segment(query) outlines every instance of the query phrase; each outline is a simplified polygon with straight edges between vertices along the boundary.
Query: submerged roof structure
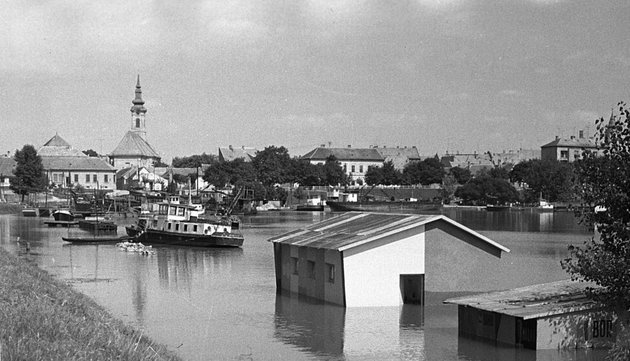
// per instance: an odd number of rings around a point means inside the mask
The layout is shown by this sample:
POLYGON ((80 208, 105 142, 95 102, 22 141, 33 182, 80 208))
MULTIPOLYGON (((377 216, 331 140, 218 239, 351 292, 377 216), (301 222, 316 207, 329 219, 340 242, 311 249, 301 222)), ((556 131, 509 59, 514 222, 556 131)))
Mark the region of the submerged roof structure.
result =
POLYGON ((589 287, 596 287, 593 283, 565 280, 534 285, 508 290, 449 299, 445 300, 444 303, 471 307, 483 310, 521 318, 525 320, 581 311, 586 310, 603 308, 604 307, 586 296, 585 289, 589 287))
POLYGON ((498 251, 509 252, 509 249, 471 229, 442 215, 426 215, 404 214, 357 212, 348 212, 336 217, 269 239, 270 242, 321 249, 344 251, 367 243, 374 242, 385 237, 412 229, 420 226, 444 222, 461 230, 474 237, 498 251))

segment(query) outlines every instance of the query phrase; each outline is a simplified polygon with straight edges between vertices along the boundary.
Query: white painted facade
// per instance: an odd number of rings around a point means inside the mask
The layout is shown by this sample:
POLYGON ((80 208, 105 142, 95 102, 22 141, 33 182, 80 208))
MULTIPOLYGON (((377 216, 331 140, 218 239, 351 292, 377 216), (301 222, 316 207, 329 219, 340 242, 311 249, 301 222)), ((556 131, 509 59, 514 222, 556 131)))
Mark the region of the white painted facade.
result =
POLYGON ((425 240, 424 226, 421 226, 416 235, 392 242, 383 241, 378 244, 371 243, 362 245, 344 252, 343 257, 345 284, 346 306, 351 307, 398 306, 403 303, 400 287, 400 275, 411 274, 425 274, 425 240))

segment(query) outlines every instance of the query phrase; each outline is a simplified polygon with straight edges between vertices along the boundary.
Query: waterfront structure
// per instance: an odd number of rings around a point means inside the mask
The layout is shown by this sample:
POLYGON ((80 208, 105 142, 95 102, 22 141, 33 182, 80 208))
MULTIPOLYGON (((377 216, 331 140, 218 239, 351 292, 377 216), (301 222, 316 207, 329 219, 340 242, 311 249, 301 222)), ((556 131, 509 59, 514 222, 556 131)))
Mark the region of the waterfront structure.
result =
POLYGON ((142 98, 142 93, 139 75, 138 75, 135 93, 135 97, 132 102, 131 113, 131 127, 122 138, 118 145, 109 155, 110 163, 117 169, 129 168, 133 166, 138 167, 153 167, 161 158, 154 148, 150 145, 146 139, 146 121, 145 117, 147 110, 144 106, 145 102, 142 98))
POLYGON ((381 146, 383 147, 374 146, 373 148, 377 150, 379 154, 383 157, 383 161, 386 162, 391 161, 394 166, 396 170, 402 171, 407 164, 411 162, 418 162, 424 159, 420 155, 416 146, 408 147, 391 147, 381 146))
POLYGON ((43 167, 50 185, 65 187, 75 187, 79 186, 89 189, 103 189, 112 190, 116 189, 115 170, 107 161, 98 157, 90 157, 73 147, 59 135, 57 133, 38 150, 38 154, 41 158, 43 167))
POLYGON ((510 252, 507 248, 468 228, 442 215, 422 215, 349 212, 341 215, 270 239, 274 249, 277 290, 300 295, 348 307, 395 306, 405 303, 424 304, 424 291, 445 292, 476 290, 488 277, 503 252, 510 252))
POLYGON ((587 297, 585 293, 586 287, 594 287, 594 284, 567 280, 523 287, 510 290, 444 300, 445 303, 458 305, 458 335, 483 339, 508 345, 519 346, 538 350, 543 349, 609 347, 614 340, 616 317, 614 313, 587 297))
POLYGON ((134 166, 121 169, 116 172, 116 181, 117 189, 126 190, 135 189, 133 188, 141 187, 146 190, 160 191, 164 188, 168 186, 168 180, 161 177, 159 173, 154 170, 153 171, 144 167, 139 167, 134 166))
POLYGON ((384 158, 376 148, 353 148, 349 146, 346 148, 327 148, 323 146, 311 150, 300 158, 308 160, 312 164, 324 164, 330 156, 334 156, 341 165, 344 171, 349 176, 351 185, 361 184, 365 184, 365 175, 369 167, 378 167, 382 166, 384 162, 384 158))
POLYGON ((581 159, 584 151, 596 152, 597 153, 600 151, 593 138, 585 138, 584 133, 581 129, 578 136, 579 137, 572 136, 568 139, 560 138, 558 135, 553 141, 541 146, 541 160, 555 160, 565 162, 572 162, 581 159))
POLYGON ((218 147, 218 153, 219 161, 223 162, 232 161, 238 159, 242 159, 246 162, 251 162, 256 155, 258 151, 257 149, 250 147, 241 146, 240 148, 230 145, 227 147, 218 147))

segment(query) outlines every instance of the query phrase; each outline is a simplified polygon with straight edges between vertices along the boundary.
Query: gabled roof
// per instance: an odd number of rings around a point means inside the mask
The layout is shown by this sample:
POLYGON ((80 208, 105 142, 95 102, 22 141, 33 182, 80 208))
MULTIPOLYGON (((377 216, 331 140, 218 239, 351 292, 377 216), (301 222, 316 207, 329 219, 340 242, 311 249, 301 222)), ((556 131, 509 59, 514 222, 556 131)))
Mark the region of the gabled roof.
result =
POLYGON ((109 171, 114 172, 115 168, 106 161, 97 157, 89 157, 84 155, 82 156, 41 156, 43 169, 50 171, 61 171, 65 170, 82 171, 109 171))
POLYGON ((151 145, 137 133, 133 131, 128 131, 118 145, 109 155, 112 158, 128 156, 146 158, 160 158, 159 154, 155 151, 151 145))
POLYGON ((585 291, 586 287, 597 287, 592 283, 564 280, 553 282, 523 287, 509 290, 455 298, 445 300, 444 303, 461 305, 521 318, 525 320, 592 309, 602 308, 602 306, 586 296, 585 291))
POLYGON ((332 148, 318 147, 302 156, 302 159, 307 159, 313 161, 326 161, 331 154, 339 161, 363 161, 384 162, 384 157, 374 148, 332 148))
POLYGON ((7 176, 12 176, 13 174, 13 170, 15 167, 17 163, 13 158, 9 157, 0 157, 0 175, 7 176))
POLYGON ((42 157, 87 157, 84 153, 76 149, 72 148, 73 147, 56 133, 52 138, 43 145, 38 151, 38 155, 42 157))
POLYGON ((425 215, 355 212, 348 212, 336 217, 269 239, 269 242, 287 244, 296 246, 343 251, 421 226, 438 222, 445 222, 456 227, 483 242, 500 251, 509 252, 507 248, 468 228, 442 215, 425 215))
POLYGON ((569 139, 557 138, 553 141, 540 147, 542 148, 557 147, 578 148, 598 148, 594 141, 588 138, 577 138, 573 137, 569 139))
POLYGON ((235 147, 237 148, 231 146, 227 147, 219 147, 219 159, 222 161, 233 161, 240 158, 244 159, 246 162, 250 162, 255 156, 257 152, 257 149, 250 147, 235 147))
POLYGON ((375 148, 384 159, 385 162, 391 161, 395 168, 396 169, 402 170, 406 164, 412 161, 418 161, 422 160, 417 148, 416 147, 408 148, 407 147, 401 148, 383 147, 381 148, 375 148))

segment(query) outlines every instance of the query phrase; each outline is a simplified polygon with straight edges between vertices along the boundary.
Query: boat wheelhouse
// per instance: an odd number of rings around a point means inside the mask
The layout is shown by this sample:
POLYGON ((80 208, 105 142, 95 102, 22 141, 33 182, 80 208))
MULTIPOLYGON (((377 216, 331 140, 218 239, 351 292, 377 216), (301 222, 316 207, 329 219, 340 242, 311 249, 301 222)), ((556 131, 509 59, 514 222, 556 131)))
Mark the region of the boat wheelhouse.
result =
POLYGON ((157 213, 138 220, 138 224, 127 228, 127 233, 131 236, 137 237, 138 241, 150 244, 163 244, 208 247, 241 247, 244 239, 239 230, 240 222, 238 218, 230 216, 226 217, 215 216, 208 218, 199 218, 195 206, 168 202, 159 203, 157 213))

